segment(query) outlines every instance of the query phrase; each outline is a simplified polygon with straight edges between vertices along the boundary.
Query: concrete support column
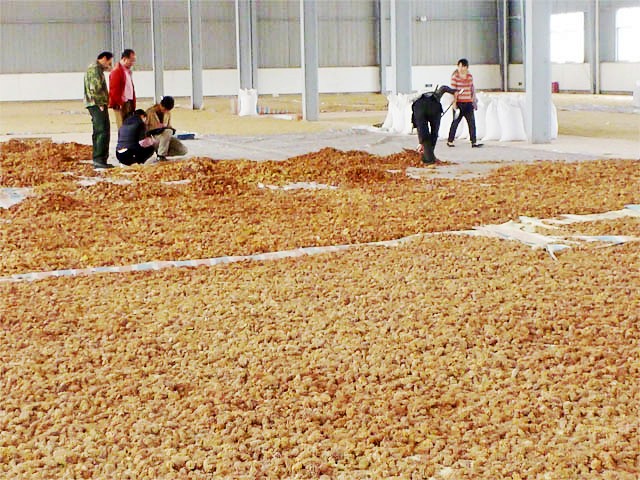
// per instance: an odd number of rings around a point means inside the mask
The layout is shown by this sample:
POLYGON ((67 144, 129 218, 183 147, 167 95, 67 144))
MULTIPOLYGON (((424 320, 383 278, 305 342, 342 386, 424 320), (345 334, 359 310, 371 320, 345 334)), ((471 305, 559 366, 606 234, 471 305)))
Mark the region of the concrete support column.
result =
POLYGON ((376 10, 378 18, 379 26, 378 48, 379 54, 380 76, 380 83, 381 93, 386 93, 390 90, 387 79, 387 68, 389 64, 391 39, 390 36, 390 26, 389 22, 390 8, 390 0, 378 0, 376 10))
POLYGON ((135 49, 133 38, 133 31, 132 20, 133 14, 131 0, 119 0, 120 4, 121 20, 122 42, 122 50, 118 54, 118 58, 119 58, 123 50, 128 48, 135 49))
POLYGON ((110 19, 112 52, 118 62, 124 49, 129 48, 136 49, 133 45, 132 12, 131 3, 126 0, 110 0, 109 4, 110 8, 110 19))
POLYGON ((241 89, 252 89, 257 87, 257 15, 255 2, 252 0, 236 0, 235 4, 236 8, 236 34, 237 66, 239 74, 239 85, 241 89))
POLYGON ((318 60, 318 43, 317 0, 300 0, 301 34, 301 63, 303 74, 302 110, 304 120, 317 121, 319 118, 319 103, 318 60))
POLYGON ((509 41, 510 37, 509 32, 509 0, 497 0, 498 31, 500 54, 500 63, 502 79, 502 88, 505 92, 509 91, 509 78, 508 74, 509 60, 509 50, 510 46, 509 41))
POLYGON ((111 45, 111 52, 118 58, 124 47, 122 24, 122 11, 121 6, 122 0, 110 0, 109 4, 110 12, 111 45))
POLYGON ((395 74, 395 93, 410 93, 412 90, 412 77, 411 73, 412 63, 412 44, 411 39, 412 33, 411 10, 412 5, 410 0, 391 0, 391 30, 392 52, 392 63, 395 74))
POLYGON ((600 13, 600 4, 599 0, 593 0, 591 4, 591 14, 589 15, 587 23, 588 25, 587 29, 590 47, 589 61, 591 65, 592 87, 592 93, 596 94, 600 94, 600 37, 599 33, 600 13))
POLYGON ((200 0, 188 0, 189 27, 190 41, 190 65, 192 86, 191 105, 192 109, 199 109, 203 108, 203 86, 202 63, 201 34, 201 4, 200 0))
POLYGON ((525 68, 527 119, 525 123, 528 127, 527 137, 531 143, 550 143, 551 139, 551 73, 550 50, 550 30, 551 0, 526 0, 525 5, 525 68))
POLYGON ((157 0, 150 0, 151 14, 151 22, 152 40, 151 44, 152 48, 152 63, 154 75, 154 99, 157 104, 164 94, 163 76, 164 72, 164 65, 162 52, 161 13, 160 14, 161 1, 157 0))

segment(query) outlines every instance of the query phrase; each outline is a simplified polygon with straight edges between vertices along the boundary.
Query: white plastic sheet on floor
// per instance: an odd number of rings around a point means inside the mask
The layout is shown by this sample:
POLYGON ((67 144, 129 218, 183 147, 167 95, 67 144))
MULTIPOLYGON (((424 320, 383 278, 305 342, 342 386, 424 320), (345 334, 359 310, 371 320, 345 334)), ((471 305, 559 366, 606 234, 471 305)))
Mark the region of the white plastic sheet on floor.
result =
POLYGON ((295 183, 289 184, 282 186, 273 185, 258 183, 257 187, 261 189, 278 190, 282 190, 286 191, 303 189, 308 190, 320 190, 324 189, 335 190, 340 187, 330 185, 322 184, 315 182, 297 182, 295 183))
POLYGON ((578 215, 563 215, 561 219, 539 219, 521 216, 519 222, 510 221, 499 225, 489 225, 477 227, 472 230, 435 232, 424 234, 417 234, 397 239, 359 244, 348 244, 332 246, 306 247, 290 250, 238 256, 229 256, 192 260, 168 261, 155 261, 123 266, 110 266, 23 273, 0 278, 0 282, 10 282, 33 281, 47 278, 98 274, 107 273, 158 270, 169 268, 211 266, 246 261, 262 261, 343 251, 354 247, 371 246, 380 246, 393 247, 422 237, 448 234, 480 236, 518 241, 532 247, 546 250, 555 261, 556 253, 582 241, 599 242, 611 245, 617 245, 632 241, 640 241, 640 237, 611 235, 592 236, 576 235, 567 237, 542 235, 534 231, 535 227, 555 228, 549 225, 612 219, 626 217, 640 218, 640 205, 627 205, 624 209, 600 214, 578 215))
MULTIPOLYGON (((478 140, 507 142, 514 141, 526 141, 527 121, 525 97, 523 93, 494 94, 479 92, 477 96, 478 102, 475 113, 476 129, 476 136, 478 140)), ((424 91, 412 94, 387 94, 388 104, 388 111, 381 128, 393 133, 411 134, 413 130, 411 122, 411 107, 413 103, 424 91)), ((460 112, 449 107, 453 100, 453 95, 446 94, 440 99, 445 113, 442 117, 439 132, 439 137, 444 139, 448 136, 451 124, 455 115, 460 112)), ((557 138, 558 134, 557 110, 551 102, 550 126, 552 139, 557 138)), ((468 125, 463 118, 458 127, 456 133, 456 139, 469 139, 468 125)))
POLYGON ((529 217, 521 216, 518 222, 511 221, 497 225, 488 225, 477 227, 472 230, 459 232, 465 234, 475 236, 485 236, 518 241, 534 248, 544 249, 555 259, 555 253, 581 241, 592 242, 600 242, 611 245, 617 245, 632 241, 640 241, 640 237, 617 235, 608 235, 588 236, 584 235, 558 236, 540 234, 535 232, 535 228, 540 227, 549 229, 560 228, 556 225, 566 225, 575 223, 599 221, 631 217, 640 218, 640 205, 627 205, 624 209, 596 214, 575 215, 569 214, 562 215, 560 219, 546 219, 542 220, 529 217))
POLYGON ((29 196, 33 195, 33 189, 25 187, 16 188, 4 187, 0 189, 0 208, 4 208, 7 209, 14 205, 19 203, 29 196))

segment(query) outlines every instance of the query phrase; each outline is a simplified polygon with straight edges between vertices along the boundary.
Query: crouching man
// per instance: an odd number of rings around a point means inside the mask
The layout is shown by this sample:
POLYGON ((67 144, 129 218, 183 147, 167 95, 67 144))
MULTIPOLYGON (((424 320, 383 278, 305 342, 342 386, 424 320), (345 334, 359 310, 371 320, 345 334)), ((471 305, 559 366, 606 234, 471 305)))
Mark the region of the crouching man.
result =
POLYGON ((116 156, 119 162, 125 165, 129 166, 135 163, 142 164, 153 155, 155 150, 153 140, 146 135, 146 123, 147 116, 144 110, 138 109, 124 121, 118 132, 118 141, 116 151, 116 156))
POLYGON ((187 149, 180 140, 174 137, 175 130, 171 124, 171 111, 174 107, 175 102, 172 96, 166 96, 161 99, 160 103, 154 105, 147 110, 147 132, 153 139, 158 161, 164 161, 169 157, 186 155, 187 149))
POLYGON ((422 155, 422 162, 425 164, 432 164, 436 163, 435 150, 443 109, 441 103, 441 99, 445 92, 452 94, 458 91, 447 86, 440 86, 436 91, 425 93, 415 100, 412 106, 412 120, 413 126, 417 129, 419 142, 418 150, 422 155))

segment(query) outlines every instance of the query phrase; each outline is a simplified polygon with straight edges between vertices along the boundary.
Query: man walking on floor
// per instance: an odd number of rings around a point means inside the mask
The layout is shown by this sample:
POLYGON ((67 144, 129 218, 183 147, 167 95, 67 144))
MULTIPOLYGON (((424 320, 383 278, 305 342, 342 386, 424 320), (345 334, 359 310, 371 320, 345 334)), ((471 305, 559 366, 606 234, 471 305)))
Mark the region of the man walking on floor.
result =
POLYGON ((483 144, 477 143, 476 134, 475 116, 474 112, 477 108, 477 100, 472 76, 469 70, 469 63, 467 59, 463 58, 457 62, 457 68, 453 73, 451 79, 451 87, 458 90, 454 96, 454 102, 453 106, 454 112, 454 118, 450 128, 447 144, 450 147, 454 147, 454 141, 457 128, 463 117, 467 120, 472 147, 481 147, 483 144), (458 115, 455 114, 457 108, 459 111, 458 115))
POLYGON ((84 104, 91 116, 92 122, 92 129, 93 165, 95 169, 101 169, 114 168, 107 161, 109 154, 110 130, 110 123, 108 111, 109 94, 104 74, 104 72, 112 69, 113 53, 106 51, 100 53, 95 61, 88 68, 84 78, 84 104))

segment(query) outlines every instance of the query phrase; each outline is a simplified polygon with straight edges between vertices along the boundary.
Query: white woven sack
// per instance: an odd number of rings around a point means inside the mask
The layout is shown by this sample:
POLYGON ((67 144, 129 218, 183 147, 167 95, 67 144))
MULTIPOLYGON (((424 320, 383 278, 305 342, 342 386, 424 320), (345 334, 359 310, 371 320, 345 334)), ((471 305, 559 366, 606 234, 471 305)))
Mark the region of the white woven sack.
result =
POLYGON ((391 106, 390 104, 391 109, 392 119, 392 125, 390 129, 391 132, 398 133, 403 129, 404 123, 403 110, 405 101, 402 94, 397 94, 395 101, 391 106))
POLYGON ((476 132, 476 138, 481 139, 485 136, 486 130, 486 118, 487 108, 490 101, 489 97, 483 94, 477 94, 478 105, 477 103, 478 108, 475 112, 476 132))
POLYGON ((397 100, 392 110, 393 124, 391 130, 393 133, 409 134, 412 128, 411 119, 411 110, 412 102, 411 102, 408 94, 399 93, 397 96, 397 100))
POLYGON ((412 116, 412 106, 414 101, 417 97, 411 94, 405 94, 405 101, 403 109, 403 127, 399 133, 406 134, 411 134, 413 129, 413 124, 411 120, 412 116))
MULTIPOLYGON (((441 121, 438 134, 439 138, 447 138, 453 118, 452 112, 452 108, 449 108, 449 110, 441 117, 441 121)), ((443 112, 450 106, 453 99, 453 95, 449 94, 444 94, 441 99, 441 104, 443 108, 443 112)))
POLYGON ((238 116, 257 116, 257 103, 258 97, 257 90, 253 89, 240 89, 238 97, 239 111, 238 116))
POLYGON ((387 96, 388 104, 388 108, 386 116, 381 128, 387 130, 392 130, 393 126, 393 111, 397 102, 397 97, 395 93, 391 93, 387 96))
POLYGON ((498 102, 498 98, 492 98, 487 106, 485 117, 485 134, 482 138, 483 141, 500 140, 501 134, 501 128, 500 121, 497 108, 498 102))
POLYGON ((500 98, 498 101, 497 109, 499 121, 501 128, 501 133, 499 141, 503 142, 508 141, 526 141, 527 137, 525 129, 522 110, 518 101, 517 100, 513 101, 507 98, 500 98))

